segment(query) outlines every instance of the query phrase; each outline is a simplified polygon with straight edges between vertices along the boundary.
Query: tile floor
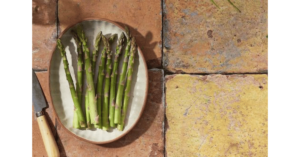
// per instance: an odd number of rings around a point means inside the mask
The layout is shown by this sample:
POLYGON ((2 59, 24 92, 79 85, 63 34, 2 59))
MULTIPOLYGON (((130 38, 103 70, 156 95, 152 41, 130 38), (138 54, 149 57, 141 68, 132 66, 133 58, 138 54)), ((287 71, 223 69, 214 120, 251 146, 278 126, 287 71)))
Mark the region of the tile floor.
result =
MULTIPOLYGON (((50 102, 47 73, 51 54, 56 45, 55 41, 67 27, 87 18, 105 18, 116 22, 122 25, 128 25, 145 57, 149 71, 149 89, 146 108, 141 119, 132 131, 118 141, 103 145, 96 145, 81 141, 70 135, 59 125, 51 107, 46 110, 48 120, 54 133, 60 150, 61 156, 76 157, 86 156, 115 157, 131 156, 135 157, 162 156, 176 157, 189 156, 193 157, 204 156, 267 156, 268 144, 268 42, 268 0, 231 0, 241 11, 240 13, 226 1, 216 0, 217 7, 209 1, 175 0, 145 0, 104 1, 94 0, 87 1, 81 0, 33 0, 33 25, 32 67, 36 72, 49 104, 50 102)), ((41 138, 35 117, 32 111, 33 137, 33 156, 47 156, 41 138)))

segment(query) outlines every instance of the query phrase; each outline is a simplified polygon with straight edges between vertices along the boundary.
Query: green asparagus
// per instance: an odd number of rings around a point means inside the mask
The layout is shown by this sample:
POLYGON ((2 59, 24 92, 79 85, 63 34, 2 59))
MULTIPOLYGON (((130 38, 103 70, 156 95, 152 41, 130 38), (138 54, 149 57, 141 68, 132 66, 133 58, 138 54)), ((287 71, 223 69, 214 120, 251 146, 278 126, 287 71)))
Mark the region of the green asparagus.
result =
POLYGON ((122 48, 125 40, 124 36, 125 37, 124 33, 122 33, 118 41, 118 46, 117 44, 116 51, 114 57, 114 61, 113 70, 111 76, 110 93, 110 100, 109 105, 110 103, 109 113, 110 127, 115 127, 114 118, 115 106, 116 88, 116 82, 118 73, 119 57, 122 51, 122 48))
POLYGON ((71 32, 76 43, 77 47, 77 63, 78 61, 77 66, 77 76, 76 89, 78 97, 80 103, 81 105, 82 99, 83 77, 83 62, 82 49, 82 45, 78 37, 76 32, 73 29, 71 32))
POLYGON ((77 29, 77 33, 80 40, 82 42, 83 50, 85 58, 85 72, 87 80, 87 90, 89 94, 88 95, 88 100, 90 112, 91 124, 98 124, 99 122, 99 116, 96 104, 96 100, 94 86, 93 78, 92 73, 92 65, 91 63, 89 50, 87 46, 87 40, 84 34, 83 30, 81 26, 80 25, 77 29))
POLYGON ((85 104, 86 118, 87 128, 91 128, 91 121, 90 114, 89 103, 88 94, 90 93, 86 92, 85 97, 85 104))
POLYGON ((110 42, 112 42, 116 36, 117 35, 112 35, 109 39, 109 40, 110 41, 105 43, 107 48, 107 55, 106 68, 105 79, 104 96, 103 112, 102 119, 102 129, 104 130, 108 130, 109 128, 109 122, 108 118, 109 108, 109 92, 110 82, 110 78, 112 67, 111 60, 112 52, 110 46, 110 42))
POLYGON ((73 80, 70 73, 68 63, 66 56, 66 54, 64 46, 62 44, 60 39, 58 39, 57 42, 58 49, 60 50, 61 56, 62 57, 65 71, 70 90, 74 105, 74 109, 76 116, 74 116, 75 118, 75 122, 72 123, 74 128, 82 127, 82 128, 86 127, 85 120, 79 101, 78 96, 76 92, 74 87, 73 80), (78 123, 76 123, 77 120, 78 123), (78 125, 79 123, 79 126, 78 125))
POLYGON ((97 34, 94 45, 94 50, 92 54, 92 63, 93 77, 95 74, 95 69, 96 63, 97 57, 96 59, 97 55, 96 54, 98 53, 100 41, 101 41, 102 32, 101 31, 97 34))
POLYGON ((136 44, 135 42, 135 38, 132 38, 131 45, 131 49, 130 53, 128 69, 127 74, 127 79, 125 91, 124 100, 122 108, 121 117, 121 121, 118 126, 118 130, 122 131, 124 129, 125 119, 127 111, 130 95, 131 84, 133 71, 134 59, 134 57, 137 52, 136 44))
POLYGON ((120 75, 120 79, 119 80, 117 93, 116 100, 115 108, 114 121, 115 124, 119 124, 121 121, 121 110, 123 97, 124 91, 124 87, 126 79, 126 74, 128 63, 129 52, 131 44, 131 36, 128 27, 125 27, 127 36, 127 43, 125 51, 123 63, 122 67, 122 71, 120 75))
POLYGON ((105 73, 104 73, 106 57, 107 43, 106 45, 107 40, 105 36, 103 35, 101 35, 101 38, 104 44, 104 47, 101 53, 101 61, 99 65, 98 77, 97 82, 97 104, 99 116, 99 124, 97 125, 95 125, 95 127, 100 128, 102 128, 102 119, 103 111, 102 113, 103 95, 102 90, 103 86, 103 82, 105 73))

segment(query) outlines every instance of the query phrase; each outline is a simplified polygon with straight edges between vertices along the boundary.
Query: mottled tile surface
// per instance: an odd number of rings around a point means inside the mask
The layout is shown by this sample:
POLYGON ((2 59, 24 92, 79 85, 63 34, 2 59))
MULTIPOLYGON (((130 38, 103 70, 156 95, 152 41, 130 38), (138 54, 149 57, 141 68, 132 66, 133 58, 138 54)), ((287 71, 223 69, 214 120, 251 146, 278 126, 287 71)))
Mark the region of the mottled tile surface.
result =
POLYGON ((104 18, 118 23, 122 25, 126 24, 129 26, 132 33, 137 39, 137 44, 141 49, 146 59, 148 68, 161 67, 161 32, 162 28, 161 1, 159 0, 148 0, 144 1, 136 0, 121 0, 123 1, 115 0, 107 1, 91 0, 87 1, 83 0, 59 0, 58 5, 58 13, 60 25, 60 32, 64 31, 67 27, 72 25, 84 19, 89 18, 104 18))
MULTIPOLYGON (((146 107, 143 113, 142 117, 134 128, 129 133, 119 140, 109 144, 102 145, 98 145, 92 144, 79 140, 66 132, 55 120, 52 114, 52 107, 46 110, 50 116, 54 126, 57 125, 57 140, 58 146, 60 150, 61 156, 76 157, 88 156, 91 157, 95 156, 100 157, 124 157, 128 156, 139 157, 155 157, 153 156, 163 157, 164 145, 163 125, 164 117, 164 108, 162 99, 163 91, 163 70, 150 70, 148 74, 149 74, 149 89, 146 107)), ((33 117, 33 156, 47 156, 42 141, 35 118, 33 117)), ((41 82, 42 86, 47 98, 49 98, 49 90, 47 86, 47 72, 38 73, 38 77, 41 82)))
POLYGON ((268 79, 267 75, 210 75, 206 76, 176 75, 172 75, 166 76, 166 115, 167 119, 166 124, 166 154, 168 157, 197 156, 215 157, 232 156, 256 156, 263 157, 268 156, 268 79))
POLYGON ((177 0, 164 0, 163 38, 164 46, 163 53, 164 51, 163 64, 164 68, 172 72, 181 73, 226 73, 265 72, 268 70, 267 53, 268 37, 268 19, 267 15, 268 7, 268 0, 231 0, 241 11, 241 14, 226 0, 214 0, 216 4, 221 8, 219 10, 211 1, 177 0))
POLYGON ((42 69, 48 69, 48 66, 50 59, 51 54, 54 49, 56 41, 57 34, 56 21, 56 7, 57 5, 56 0, 33 0, 32 3, 32 68, 41 70, 42 69))

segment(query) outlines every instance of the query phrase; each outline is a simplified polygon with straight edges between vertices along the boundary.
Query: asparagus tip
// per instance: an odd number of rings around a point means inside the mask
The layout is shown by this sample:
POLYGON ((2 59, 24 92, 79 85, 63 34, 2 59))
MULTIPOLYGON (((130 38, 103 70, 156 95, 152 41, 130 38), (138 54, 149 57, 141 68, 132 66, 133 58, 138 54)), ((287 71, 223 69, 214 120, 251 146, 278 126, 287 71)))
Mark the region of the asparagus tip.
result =
POLYGON ((113 42, 114 40, 117 36, 117 34, 114 34, 110 36, 109 41, 109 42, 113 42))
POLYGON ((118 48, 119 46, 120 48, 121 44, 122 46, 125 41, 125 37, 124 39, 125 35, 124 32, 122 32, 120 37, 118 41, 118 48))
POLYGON ((101 40, 102 32, 101 30, 97 35, 96 38, 95 42, 95 46, 98 45, 99 41, 101 40))
POLYGON ((105 47, 109 46, 108 45, 107 38, 103 35, 102 34, 102 39, 105 47))
POLYGON ((127 36, 127 40, 128 42, 131 38, 131 36, 129 28, 126 26, 125 27, 125 31, 128 37, 127 36))

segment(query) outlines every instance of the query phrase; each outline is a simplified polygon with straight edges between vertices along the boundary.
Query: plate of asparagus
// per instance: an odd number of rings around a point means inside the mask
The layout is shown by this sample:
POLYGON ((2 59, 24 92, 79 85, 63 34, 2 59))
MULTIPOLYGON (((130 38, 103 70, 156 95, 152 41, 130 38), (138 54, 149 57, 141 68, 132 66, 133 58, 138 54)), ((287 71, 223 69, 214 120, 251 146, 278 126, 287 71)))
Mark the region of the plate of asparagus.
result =
POLYGON ((52 55, 49 67, 49 86, 51 98, 55 116, 58 118, 59 123, 73 135, 81 139, 92 143, 101 144, 112 142, 122 137, 130 131, 138 121, 142 114, 145 105, 148 89, 148 75, 146 63, 142 53, 136 44, 136 40, 131 34, 128 27, 123 28, 114 22, 102 19, 89 19, 76 24, 65 30, 57 40, 57 45, 52 55))

